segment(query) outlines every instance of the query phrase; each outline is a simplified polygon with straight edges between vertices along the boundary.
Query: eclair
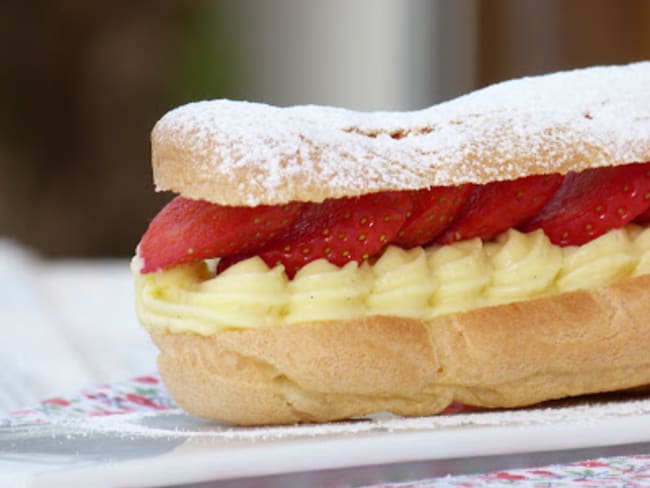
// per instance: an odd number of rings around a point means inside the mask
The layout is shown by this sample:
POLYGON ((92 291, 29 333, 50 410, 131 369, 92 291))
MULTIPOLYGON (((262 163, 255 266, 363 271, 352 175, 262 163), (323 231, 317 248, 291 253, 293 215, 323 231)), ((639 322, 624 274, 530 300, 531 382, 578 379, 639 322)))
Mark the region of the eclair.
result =
POLYGON ((280 107, 230 100, 201 101, 175 108, 159 119, 152 132, 152 163, 156 189, 178 194, 149 224, 132 261, 138 317, 159 349, 158 369, 176 404, 195 416, 246 425, 324 422, 383 412, 412 417, 438 414, 454 403, 486 408, 516 408, 554 399, 635 388, 650 384, 650 90, 650 62, 621 66, 595 67, 503 82, 426 109, 409 112, 358 112, 323 106, 280 107))

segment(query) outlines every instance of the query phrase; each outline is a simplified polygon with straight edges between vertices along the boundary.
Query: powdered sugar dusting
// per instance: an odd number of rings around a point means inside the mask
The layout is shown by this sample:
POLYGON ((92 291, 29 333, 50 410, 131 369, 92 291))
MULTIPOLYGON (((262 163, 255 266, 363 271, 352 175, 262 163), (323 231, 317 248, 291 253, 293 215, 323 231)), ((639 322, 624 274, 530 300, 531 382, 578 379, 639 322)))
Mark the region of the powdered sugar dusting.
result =
MULTIPOLYGON (((157 157, 157 141, 163 141, 188 160, 181 162, 192 167, 196 180, 206 179, 204 195, 192 195, 219 202, 209 179, 219 179, 224 190, 235 188, 242 202, 232 202, 232 194, 225 190, 230 204, 276 203, 291 200, 314 199, 397 188, 416 188, 517 177, 524 173, 545 173, 646 160, 650 152, 650 61, 625 66, 592 68, 504 82, 427 109, 410 112, 357 112, 329 107, 305 106, 281 108, 255 103, 221 100, 192 103, 170 111, 157 124, 152 135, 155 164, 157 157), (248 169, 246 180, 241 178, 241 169, 248 169)), ((183 191, 183 182, 171 183, 163 178, 158 184, 160 190, 183 191)))
MULTIPOLYGON (((621 417, 650 416, 650 398, 623 401, 596 401, 574 400, 567 406, 485 412, 414 418, 403 418, 385 414, 380 414, 361 420, 319 424, 261 427, 240 427, 195 419, 177 410, 151 413, 139 413, 81 419, 58 420, 55 427, 64 427, 68 433, 81 433, 88 435, 109 433, 127 438, 137 436, 156 438, 211 438, 225 440, 259 441, 273 439, 294 439, 338 435, 356 435, 365 433, 398 432, 421 432, 461 428, 535 426, 582 423, 597 425, 599 421, 621 417)), ((33 426, 41 430, 48 425, 33 426)))

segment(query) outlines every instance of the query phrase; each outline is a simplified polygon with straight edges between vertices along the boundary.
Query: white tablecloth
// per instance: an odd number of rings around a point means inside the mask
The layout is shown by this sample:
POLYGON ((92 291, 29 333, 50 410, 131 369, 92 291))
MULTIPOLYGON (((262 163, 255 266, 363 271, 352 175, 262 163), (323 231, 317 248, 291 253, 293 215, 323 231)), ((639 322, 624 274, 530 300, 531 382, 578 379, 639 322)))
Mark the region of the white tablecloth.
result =
POLYGON ((91 260, 45 260, 8 240, 0 239, 0 414, 23 407, 52 396, 70 395, 84 388, 127 379, 154 371, 156 351, 145 332, 139 325, 134 311, 132 282, 127 259, 91 260))

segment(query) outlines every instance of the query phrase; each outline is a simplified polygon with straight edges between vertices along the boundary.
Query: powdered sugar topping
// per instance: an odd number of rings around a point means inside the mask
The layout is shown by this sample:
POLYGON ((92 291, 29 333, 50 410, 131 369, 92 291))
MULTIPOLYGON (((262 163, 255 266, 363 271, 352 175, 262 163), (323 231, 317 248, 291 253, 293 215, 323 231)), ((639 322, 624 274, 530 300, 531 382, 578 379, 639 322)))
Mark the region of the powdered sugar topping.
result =
MULTIPOLYGON (((608 400, 604 398, 599 400, 574 399, 565 401, 564 406, 482 412, 414 418, 403 418, 387 414, 379 414, 363 419, 332 423, 261 427, 239 427, 227 424, 196 419, 178 410, 163 412, 145 412, 105 417, 95 417, 83 419, 70 418, 56 421, 52 424, 43 424, 31 426, 35 431, 64 428, 68 433, 85 434, 111 433, 125 438, 136 436, 152 438, 210 438, 224 440, 262 441, 269 439, 292 439, 338 435, 353 435, 382 432, 422 432, 449 429, 495 427, 539 426, 568 425, 578 423, 597 424, 608 419, 631 417, 646 417, 650 415, 650 400, 646 398, 608 400)), ((30 426, 21 428, 29 430, 30 426)))
MULTIPOLYGON (((625 66, 592 68, 504 82, 427 109, 410 112, 357 112, 329 107, 307 106, 280 108, 262 104, 224 100, 204 101, 181 106, 165 115, 154 128, 154 169, 166 163, 167 157, 158 157, 157 142, 163 141, 193 169, 192 174, 206 190, 194 190, 192 195, 221 203, 242 204, 277 203, 292 200, 311 200, 398 188, 410 189, 517 177, 523 174, 561 172, 582 168, 642 161, 650 155, 650 61, 625 66), (218 180, 224 196, 215 195, 212 180, 218 180)), ((183 192, 183 183, 157 177, 158 189, 183 192)))

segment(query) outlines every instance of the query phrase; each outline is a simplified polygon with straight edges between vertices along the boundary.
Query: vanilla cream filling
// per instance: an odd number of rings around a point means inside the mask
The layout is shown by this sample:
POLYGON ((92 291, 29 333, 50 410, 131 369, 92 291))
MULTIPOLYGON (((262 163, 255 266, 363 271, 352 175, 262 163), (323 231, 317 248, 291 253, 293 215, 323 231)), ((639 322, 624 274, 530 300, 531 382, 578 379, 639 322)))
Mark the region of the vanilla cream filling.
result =
POLYGON ((288 279, 282 266, 270 268, 257 256, 238 263, 215 277, 212 263, 203 261, 154 273, 140 274, 141 262, 136 255, 131 267, 135 278, 137 312, 144 327, 167 330, 174 333, 188 332, 209 335, 223 328, 246 328, 267 327, 313 321, 347 319, 377 315, 386 315, 425 319, 451 313, 592 287, 626 278, 650 273, 650 228, 630 225, 614 230, 582 246, 557 247, 540 230, 526 234, 510 229, 493 242, 485 243, 476 239, 443 246, 405 250, 391 245, 374 264, 353 262, 339 268, 323 259, 312 262, 301 269, 292 280, 288 279))

